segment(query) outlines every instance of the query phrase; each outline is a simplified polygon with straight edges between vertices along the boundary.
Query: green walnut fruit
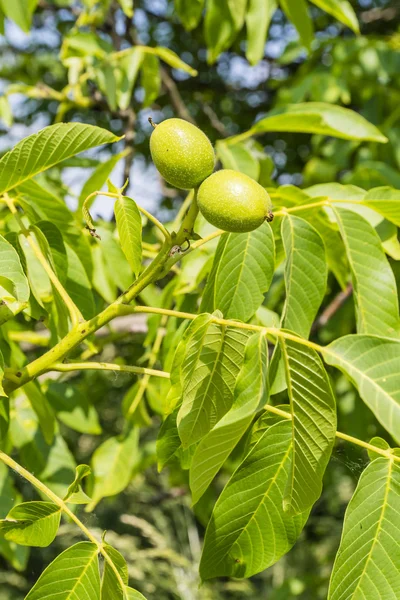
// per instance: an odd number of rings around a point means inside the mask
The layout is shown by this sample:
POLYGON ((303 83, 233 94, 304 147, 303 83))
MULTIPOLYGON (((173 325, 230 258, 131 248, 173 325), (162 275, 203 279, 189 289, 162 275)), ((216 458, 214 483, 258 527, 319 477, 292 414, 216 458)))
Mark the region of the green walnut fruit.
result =
POLYGON ((150 140, 150 149, 153 161, 158 170, 165 180, 173 186, 182 189, 191 189, 199 186, 213 171, 215 163, 215 157, 213 148, 208 138, 200 129, 184 120, 175 118, 170 118, 157 125, 152 133, 150 140))
POLYGON ((248 232, 257 228, 266 220, 271 221, 273 217, 271 210, 272 206, 270 198, 265 189, 254 180, 242 173, 227 169, 215 172, 202 183, 198 191, 197 201, 200 211, 209 223, 228 232, 248 232))

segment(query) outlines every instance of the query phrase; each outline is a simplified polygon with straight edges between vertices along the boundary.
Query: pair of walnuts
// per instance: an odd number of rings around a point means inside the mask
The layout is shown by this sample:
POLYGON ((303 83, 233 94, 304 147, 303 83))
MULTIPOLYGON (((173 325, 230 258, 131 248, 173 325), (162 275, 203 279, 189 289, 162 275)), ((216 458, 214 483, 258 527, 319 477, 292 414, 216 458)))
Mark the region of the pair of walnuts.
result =
POLYGON ((242 173, 227 169, 223 169, 214 173, 215 157, 213 147, 205 134, 195 126, 181 119, 173 118, 164 121, 155 127, 150 139, 150 149, 153 160, 158 170, 165 180, 176 188, 185 189, 198 188, 197 201, 200 212, 214 226, 229 232, 247 232, 256 229, 266 220, 272 220, 271 201, 266 190, 255 181, 242 173))

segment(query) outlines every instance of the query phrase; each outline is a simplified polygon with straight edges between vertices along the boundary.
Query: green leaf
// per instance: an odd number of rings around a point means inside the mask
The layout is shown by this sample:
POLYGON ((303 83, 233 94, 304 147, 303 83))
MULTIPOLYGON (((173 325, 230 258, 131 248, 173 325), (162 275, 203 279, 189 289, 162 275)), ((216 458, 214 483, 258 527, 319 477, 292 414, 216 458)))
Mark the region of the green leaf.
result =
POLYGON ((31 229, 34 233, 43 252, 48 260, 61 283, 65 284, 67 278, 68 266, 68 260, 65 246, 61 232, 56 225, 49 221, 38 221, 31 229), (43 235, 45 242, 43 245, 43 235))
POLYGON ((293 23, 297 30, 304 45, 308 48, 310 48, 314 35, 313 23, 309 15, 307 4, 305 0, 279 0, 281 8, 288 18, 293 23))
POLYGON ((375 336, 361 335, 347 335, 335 341, 323 349, 323 358, 329 364, 338 368, 348 376, 357 388, 361 397, 387 431, 398 441, 400 441, 400 388, 398 384, 400 376, 400 345, 398 341, 375 336))
POLYGON ((85 150, 107 143, 118 141, 120 138, 105 130, 95 126, 78 123, 61 123, 47 127, 36 133, 24 139, 0 159, 0 195, 4 193, 54 165, 85 150))
POLYGON ((258 161, 244 144, 227 144, 223 141, 219 140, 216 143, 216 149, 217 157, 221 160, 223 168, 242 172, 257 181, 259 178, 260 170, 260 166, 258 161))
POLYGON ((266 402, 268 398, 267 370, 268 366, 268 347, 264 333, 256 333, 247 340, 243 364, 237 378, 234 390, 232 407, 203 439, 197 447, 190 468, 190 486, 192 493, 192 499, 194 504, 199 500, 215 476, 250 424, 255 414, 266 402))
POLYGON ((24 385, 23 389, 33 409, 37 415, 42 433, 47 444, 51 445, 53 441, 55 432, 55 417, 52 409, 46 397, 42 392, 37 382, 31 381, 24 385))
POLYGON ((72 249, 70 245, 66 244, 68 267, 66 286, 65 287, 71 298, 78 307, 86 319, 91 319, 94 315, 95 309, 93 296, 90 282, 84 267, 76 252, 72 249))
POLYGON ((208 51, 208 63, 213 64, 220 54, 229 47, 242 27, 244 22, 247 0, 207 0, 206 5, 206 13, 204 23, 204 33, 208 51))
POLYGON ((182 70, 192 76, 196 76, 198 74, 196 70, 182 60, 180 58, 175 52, 165 47, 158 46, 154 48, 143 47, 144 52, 149 52, 158 56, 161 60, 165 62, 170 66, 175 69, 182 70))
POLYGON ((326 292, 327 270, 324 243, 315 228, 302 218, 288 214, 282 221, 282 238, 286 256, 285 278, 286 292, 286 298, 283 321, 283 326, 304 338, 308 338, 311 327, 326 292))
POLYGON ((400 571, 398 567, 400 560, 400 546, 397 540, 397 532, 400 528, 400 469, 397 463, 381 457, 373 461, 362 474, 355 493, 350 502, 346 512, 341 542, 332 573, 328 596, 329 600, 338 600, 392 598, 397 598, 400 587, 400 571))
POLYGON ((146 599, 141 593, 136 590, 132 589, 134 588, 127 587, 126 590, 128 598, 128 600, 146 600, 146 599))
POLYGON ((160 472, 169 461, 175 454, 180 447, 181 443, 177 426, 177 419, 178 409, 175 409, 175 411, 168 415, 161 426, 157 439, 157 446, 156 444, 158 471, 160 472))
POLYGON ((14 542, 24 546, 46 547, 52 543, 57 533, 60 524, 61 510, 57 505, 49 502, 32 501, 19 504, 12 508, 5 519, 0 520, 0 536, 3 536, 6 540, 14 542))
POLYGON ((0 0, 0 6, 5 16, 13 21, 26 33, 28 33, 30 29, 32 21, 32 17, 37 4, 37 0, 0 0))
POLYGON ((79 542, 61 553, 44 571, 24 600, 43 600, 47 597, 52 597, 58 600, 76 600, 80 598, 87 600, 100 600, 100 579, 98 561, 98 548, 96 544, 89 542, 79 542))
POLYGON ((81 237, 81 232, 75 224, 73 216, 62 199, 49 190, 46 181, 39 182, 34 179, 30 179, 19 185, 16 189, 18 203, 23 207, 24 211, 28 216, 31 223, 35 224, 39 221, 45 220, 53 223, 66 238, 71 238, 75 239, 81 237), (36 219, 34 213, 38 213, 36 219))
POLYGON ((345 209, 335 207, 334 211, 337 218, 351 268, 357 314, 357 333, 367 333, 391 337, 399 337, 400 331, 399 309, 395 277, 383 250, 379 236, 371 225, 361 216, 355 212, 345 209))
POLYGON ((246 13, 247 43, 246 56, 248 61, 253 65, 257 64, 264 56, 267 34, 272 17, 277 7, 277 0, 249 0, 249 4, 246 13))
POLYGON ((184 448, 195 443, 208 433, 230 408, 232 404, 234 385, 244 357, 244 347, 250 333, 240 329, 222 327, 212 322, 212 315, 201 315, 196 319, 201 325, 191 336, 187 342, 185 356, 181 367, 182 387, 182 403, 177 418, 179 434, 184 448))
POLYGON ((212 302, 212 310, 219 309, 227 319, 235 319, 247 321, 253 316, 263 301, 265 292, 269 289, 275 266, 275 252, 273 234, 269 225, 266 221, 262 226, 251 232, 239 234, 235 233, 225 233, 221 238, 216 253, 213 266, 205 292, 206 302, 212 302))
POLYGON ((291 516, 283 511, 283 495, 290 471, 291 453, 291 424, 287 422, 278 422, 266 430, 237 469, 224 489, 217 502, 207 528, 200 565, 200 574, 203 580, 215 577, 228 576, 239 578, 251 576, 267 568, 279 560, 295 543, 304 525, 308 515, 291 516))
POLYGON ((380 187, 369 190, 364 197, 362 204, 376 211, 381 215, 399 227, 400 227, 400 191, 389 187, 380 187))
POLYGON ((144 47, 133 47, 126 51, 120 56, 118 58, 115 65, 117 67, 116 80, 116 98, 118 106, 121 110, 126 110, 131 104, 133 89, 142 63, 144 47))
POLYGON ((376 127, 367 121, 359 114, 349 109, 322 102, 310 102, 306 103, 290 104, 273 109, 268 115, 256 123, 249 132, 252 135, 270 131, 277 132, 300 132, 326 135, 351 140, 365 140, 386 143, 387 139, 376 127))
POLYGON ((356 33, 359 33, 359 25, 357 17, 351 4, 346 0, 310 0, 314 4, 323 10, 335 17, 339 21, 347 26, 356 33))
POLYGON ((94 479, 93 489, 91 495, 93 499, 87 510, 90 511, 95 507, 102 498, 115 495, 124 490, 131 480, 133 469, 139 458, 139 451, 138 447, 139 435, 139 429, 133 428, 126 434, 119 437, 111 437, 100 445, 95 451, 92 457, 91 465, 94 479))
MULTIPOLYGON (((113 156, 104 162, 100 162, 98 166, 94 170, 83 186, 79 198, 79 207, 81 208, 86 198, 93 192, 101 190, 117 164, 123 158, 131 151, 129 149, 121 152, 113 156)), ((90 208, 91 204, 90 202, 88 208, 90 208)))
POLYGON ((121 586, 121 583, 109 563, 105 559, 104 568, 101 585, 101 600, 125 600, 125 585, 127 585, 129 579, 127 563, 122 555, 118 551, 108 544, 104 544, 104 548, 111 559, 121 578, 124 585, 124 587, 121 586))
POLYGON ((141 82, 145 93, 145 97, 143 103, 143 107, 151 106, 160 94, 161 88, 161 80, 160 63, 157 56, 150 54, 144 54, 141 73, 141 82))
POLYGON ((300 342, 282 338, 281 345, 285 366, 287 383, 292 419, 293 455, 290 474, 283 502, 284 510, 294 514, 300 514, 311 507, 321 495, 323 476, 331 454, 336 434, 336 401, 328 377, 322 362, 316 351, 300 342))
MULTIPOLYGON (((386 451, 386 450, 390 451, 391 450, 389 445, 387 441, 380 437, 376 436, 369 441, 370 444, 379 448, 386 451)), ((376 459, 381 457, 381 455, 376 452, 372 450, 368 450, 368 454, 370 461, 376 460, 376 459)))
POLYGON ((178 16, 184 27, 187 31, 191 31, 199 24, 204 6, 205 0, 174 0, 174 4, 175 10, 178 16))
MULTIPOLYGON (((0 276, 5 278, 11 281, 14 287, 16 299, 20 302, 24 303, 28 301, 30 294, 28 282, 23 270, 19 256, 17 252, 14 248, 4 237, 0 235, 0 276)), ((0 297, 3 298, 3 295, 7 295, 8 290, 2 288, 0 282, 0 297)))
POLYGON ((142 263, 142 223, 140 213, 134 200, 125 196, 118 196, 114 207, 116 222, 122 249, 131 268, 136 277, 140 274, 142 263))
POLYGON ((126 259, 121 247, 114 236, 112 232, 104 227, 98 227, 97 231, 101 238, 102 239, 98 242, 102 250, 107 272, 110 278, 117 286, 121 291, 125 291, 133 282, 132 272, 129 264, 126 259))
POLYGON ((64 498, 65 502, 76 504, 88 504, 91 500, 83 490, 81 483, 84 478, 91 474, 91 468, 85 464, 81 464, 76 467, 76 472, 74 481, 70 485, 64 498))
POLYGON ((13 246, 4 238, 0 234, 0 325, 4 323, 26 308, 30 295, 30 290, 28 282, 22 267, 19 255, 13 246))
POLYGON ((67 426, 76 431, 87 434, 96 435, 102 432, 97 413, 95 408, 89 401, 88 395, 81 392, 76 386, 65 382, 61 383, 55 382, 51 382, 47 391, 47 396, 49 401, 59 420, 67 426))

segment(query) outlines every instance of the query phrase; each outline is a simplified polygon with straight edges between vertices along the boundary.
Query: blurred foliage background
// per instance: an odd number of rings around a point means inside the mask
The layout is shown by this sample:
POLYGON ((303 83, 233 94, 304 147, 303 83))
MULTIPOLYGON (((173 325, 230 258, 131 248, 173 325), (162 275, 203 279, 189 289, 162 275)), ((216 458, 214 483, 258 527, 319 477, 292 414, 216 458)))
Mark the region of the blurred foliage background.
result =
MULTIPOLYGON (((118 186, 130 175, 130 193, 136 200, 166 220, 173 218, 182 202, 182 192, 167 187, 158 177, 149 157, 150 115, 156 122, 174 115, 189 119, 203 129, 213 142, 249 129, 253 123, 279 104, 320 101, 351 107, 377 126, 390 140, 387 145, 350 142, 316 135, 267 133, 257 139, 238 160, 251 160, 265 186, 289 184, 308 186, 335 181, 368 189, 385 184, 400 189, 400 6, 396 0, 352 0, 360 27, 360 36, 311 3, 309 9, 315 32, 308 47, 282 9, 273 12, 266 43, 261 43, 261 59, 252 65, 246 57, 246 29, 240 30, 220 55, 210 45, 210 32, 202 19, 194 28, 188 16, 185 30, 178 15, 185 15, 185 1, 135 0, 134 13, 127 0, 98 2, 39 1, 31 17, 23 1, 0 0, 0 15, 7 14, 0 39, 0 151, 4 152, 28 133, 60 120, 97 124, 125 137, 123 141, 85 159, 85 163, 71 162, 51 171, 44 183, 50 191, 56 189, 72 207, 87 195, 81 189, 92 173, 99 173, 100 164, 118 186), (176 54, 142 52, 139 46, 168 48, 176 54), (178 70, 177 56, 187 65, 178 70), (125 99, 114 94, 125 91, 125 99)), ((192 513, 184 473, 173 465, 158 475, 155 464, 155 442, 160 422, 158 404, 163 393, 153 382, 145 392, 147 407, 141 415, 140 449, 135 450, 133 479, 119 496, 105 499, 84 520, 92 530, 107 531, 107 540, 124 554, 137 587, 149 598, 160 600, 257 599, 323 599, 339 540, 344 510, 367 458, 356 447, 336 445, 323 492, 298 545, 274 567, 248 581, 216 581, 200 586, 197 569, 204 526, 215 498, 236 463, 233 455, 220 479, 192 513)), ((49 383, 48 392, 73 403, 73 393, 89 398, 98 415, 86 415, 84 427, 71 426, 71 414, 60 428, 67 447, 60 450, 79 463, 87 463, 100 442, 122 431, 121 403, 138 390, 132 377, 120 374, 84 373, 74 378, 74 388, 68 388, 68 377, 49 383)), ((75 540, 77 529, 65 523, 52 547, 29 552, 0 541, 0 600, 21 599, 51 559, 75 540)), ((129 364, 148 363, 158 321, 134 318, 120 328, 117 322, 96 339, 103 360, 126 360, 129 364)), ((346 379, 334 373, 339 406, 339 427, 361 439, 382 433, 378 424, 346 379)), ((353 303, 347 298, 332 318, 316 322, 312 335, 322 344, 354 330, 353 303)), ((0 465, 0 510, 3 517, 16 497, 33 498, 33 492, 19 479, 10 480, 0 465)), ((283 278, 275 278, 265 305, 279 314, 283 299, 283 278)), ((183 311, 194 302, 195 281, 181 281, 183 311)), ((31 358, 41 351, 41 339, 25 337, 21 349, 31 358)), ((98 200, 93 211, 107 220, 111 214, 110 201, 98 200)), ((35 470, 34 448, 42 443, 37 438, 26 449, 25 465, 35 470)), ((399 240, 383 230, 381 239, 391 238, 391 256, 400 259, 399 240)), ((328 307, 341 289, 332 277, 325 303, 328 307)), ((157 302, 161 291, 150 288, 151 301, 157 302)), ((202 2, 189 2, 192 12, 199 6, 202 2)), ((117 292, 108 281, 110 297, 117 292)), ((186 271, 200 268, 189 263, 186 271)), ((111 281, 114 268, 111 264, 108 277, 111 281)), ((29 421, 29 410, 26 406, 25 422, 29 421)), ((400 272, 392 262, 399 282, 400 272)), ((22 414, 25 399, 19 399, 22 414)))

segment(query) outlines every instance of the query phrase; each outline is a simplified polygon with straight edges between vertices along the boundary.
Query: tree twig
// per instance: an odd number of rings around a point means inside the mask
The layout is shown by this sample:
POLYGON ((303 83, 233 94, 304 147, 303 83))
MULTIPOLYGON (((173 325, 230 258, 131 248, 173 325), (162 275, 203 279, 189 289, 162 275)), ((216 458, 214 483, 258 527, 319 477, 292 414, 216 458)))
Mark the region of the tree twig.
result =
POLYGON ((164 67, 161 67, 161 75, 162 81, 170 97, 173 106, 175 110, 181 118, 186 120, 195 125, 196 125, 196 121, 191 115, 186 106, 181 96, 177 86, 175 82, 164 67))
POLYGON ((351 283, 349 283, 346 288, 346 289, 339 292, 318 318, 313 324, 311 331, 312 333, 325 326, 338 310, 342 307, 345 302, 351 295, 353 291, 353 287, 351 283))

